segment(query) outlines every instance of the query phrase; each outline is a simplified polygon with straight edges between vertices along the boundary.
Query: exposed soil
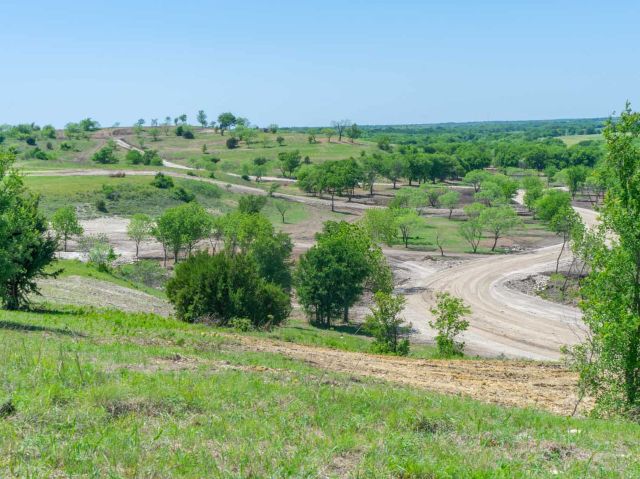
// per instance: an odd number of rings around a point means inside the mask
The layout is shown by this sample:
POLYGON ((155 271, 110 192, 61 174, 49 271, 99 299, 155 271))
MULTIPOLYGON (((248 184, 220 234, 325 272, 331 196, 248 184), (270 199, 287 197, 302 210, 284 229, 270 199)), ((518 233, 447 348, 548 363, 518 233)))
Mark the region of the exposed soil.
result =
POLYGON ((164 316, 172 315, 173 309, 167 301, 137 290, 131 289, 108 282, 86 277, 74 276, 69 276, 56 279, 43 279, 38 282, 43 298, 32 298, 35 302, 42 300, 51 303, 65 305, 71 304, 91 307, 115 309, 130 312, 152 313, 164 316))
MULTIPOLYGON (((467 396, 480 401, 515 407, 533 407, 565 415, 571 414, 578 399, 576 393, 577 376, 558 364, 541 362, 488 360, 421 360, 341 351, 249 337, 237 336, 240 347, 246 350, 276 353, 307 363, 322 369, 359 376, 365 376, 446 394, 467 396)), ((586 411, 593 405, 589 399, 581 403, 579 411, 586 411)))

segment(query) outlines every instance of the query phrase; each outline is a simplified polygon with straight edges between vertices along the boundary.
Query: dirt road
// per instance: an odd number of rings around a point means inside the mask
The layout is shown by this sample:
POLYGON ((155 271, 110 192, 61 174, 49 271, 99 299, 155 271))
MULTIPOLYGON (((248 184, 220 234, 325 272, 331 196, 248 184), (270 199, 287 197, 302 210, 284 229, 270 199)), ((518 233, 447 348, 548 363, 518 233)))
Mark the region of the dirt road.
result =
MULTIPOLYGON (((557 304, 507 288, 505 283, 518 277, 553 268, 561 246, 556 245, 527 253, 504 256, 493 256, 467 262, 432 274, 420 265, 406 265, 413 268, 419 290, 407 296, 407 307, 405 317, 423 338, 433 338, 434 332, 428 325, 431 316, 428 310, 434 302, 434 292, 447 291, 462 298, 471 308, 470 328, 463 336, 469 353, 490 356, 504 355, 508 357, 519 357, 541 360, 559 360, 561 346, 579 342, 584 336, 584 326, 581 321, 581 313, 575 308, 557 304)), ((576 208, 586 225, 590 227, 597 223, 597 213, 588 209, 576 208)))

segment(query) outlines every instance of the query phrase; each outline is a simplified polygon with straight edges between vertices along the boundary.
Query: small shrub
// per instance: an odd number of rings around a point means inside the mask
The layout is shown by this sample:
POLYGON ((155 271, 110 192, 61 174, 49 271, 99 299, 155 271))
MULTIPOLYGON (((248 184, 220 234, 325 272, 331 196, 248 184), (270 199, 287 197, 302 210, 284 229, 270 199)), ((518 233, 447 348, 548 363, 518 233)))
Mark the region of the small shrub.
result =
POLYGON ((238 143, 239 143, 238 139, 234 137, 231 137, 226 140, 226 147, 229 149, 234 149, 238 147, 238 143))
POLYGON ((190 130, 188 129, 184 129, 182 136, 183 138, 188 139, 194 139, 195 137, 194 133, 190 130))
POLYGON ((250 331, 254 329, 253 325, 250 319, 246 318, 232 318, 229 322, 229 326, 235 329, 240 332, 246 332, 250 331))
POLYGON ((182 187, 177 187, 176 189, 175 187, 173 194, 174 198, 180 201, 187 203, 192 201, 195 199, 195 195, 184 188, 182 187))
POLYGON ((151 183, 151 185, 157 188, 164 189, 168 189, 173 187, 174 183, 172 178, 166 175, 159 171, 155 176, 151 183))
POLYGON ((447 292, 436 294, 437 302, 435 307, 430 310, 436 320, 428 322, 430 326, 435 329, 438 333, 435 338, 439 354, 444 357, 458 356, 462 355, 464 347, 464 342, 456 341, 456 337, 467 329, 469 325, 469 321, 461 318, 471 313, 470 308, 464 304, 463 300, 454 296, 447 292))
POLYGON ((175 134, 178 136, 183 136, 184 130, 184 129, 183 125, 178 125, 175 130, 175 134))
POLYGON ((251 181, 251 179, 249 175, 248 174, 244 174, 241 176, 241 180, 242 179, 246 181, 251 181))
POLYGON ((31 146, 35 146, 36 144, 36 139, 32 137, 27 137, 25 140, 26 143, 31 146))
POLYGON ((118 276, 133 282, 143 284, 148 287, 159 289, 163 287, 168 279, 168 275, 167 270, 160 265, 157 261, 151 260, 141 260, 134 263, 120 266, 117 271, 118 276))
POLYGON ((47 143, 46 141, 46 146, 47 150, 53 150, 53 146, 52 142, 48 141, 47 143))
POLYGON ((404 297, 400 295, 396 296, 383 292, 377 292, 374 296, 375 305, 372 309, 370 315, 365 318, 364 328, 375 337, 373 345, 374 352, 395 354, 403 356, 407 355, 409 351, 409 341, 406 337, 405 330, 402 325, 404 319, 398 316, 404 308, 405 302, 404 297))
POLYGON ((99 198, 95 200, 95 207, 97 211, 101 212, 106 213, 107 211, 106 201, 104 199, 100 198, 99 198))

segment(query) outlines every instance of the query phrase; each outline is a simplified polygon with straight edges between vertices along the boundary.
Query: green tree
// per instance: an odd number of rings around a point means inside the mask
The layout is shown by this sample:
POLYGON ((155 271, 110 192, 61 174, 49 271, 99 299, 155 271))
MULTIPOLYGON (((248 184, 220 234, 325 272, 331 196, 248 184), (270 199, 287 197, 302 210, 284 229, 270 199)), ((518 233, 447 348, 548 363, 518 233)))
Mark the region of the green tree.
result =
POLYGON ((563 170, 558 174, 562 179, 565 183, 569 189, 572 198, 575 198, 577 192, 581 190, 587 178, 589 171, 589 169, 581 165, 572 166, 563 170))
POLYGON ((79 223, 76 211, 73 206, 69 205, 70 206, 63 207, 57 210, 53 215, 51 219, 51 226, 58 236, 62 238, 64 250, 66 253, 68 239, 74 236, 82 235, 83 229, 79 223))
POLYGON ((281 136, 279 136, 276 139, 277 144, 278 142, 278 146, 283 146, 284 142, 285 142, 285 138, 281 136))
POLYGON ((571 207, 571 200, 570 195, 566 192, 552 189, 545 192, 542 197, 537 200, 534 205, 534 210, 537 218, 541 219, 543 221, 549 221, 560 211, 571 207))
POLYGON ((486 207, 479 203, 474 203, 470 205, 468 205, 463 209, 468 217, 469 218, 458 226, 460 236, 468 242, 472 249, 473 253, 476 253, 482 238, 482 236, 485 226, 482 220, 482 213, 486 207))
POLYGON ((287 201, 283 200, 277 200, 279 201, 275 201, 275 207, 281 216, 283 225, 285 222, 286 224, 285 218, 286 212, 290 209, 291 203, 287 201))
POLYGON ((483 182, 487 180, 492 175, 488 171, 480 170, 471 170, 465 175, 462 181, 466 184, 473 186, 473 191, 479 192, 483 182))
POLYGON ((522 179, 522 187, 524 190, 524 196, 523 200, 526 207, 531 211, 533 211, 536 201, 541 198, 544 193, 544 186, 542 180, 537 176, 527 176, 522 179))
POLYGON ((39 198, 29 193, 24 186, 21 177, 13 167, 15 154, 0 150, 0 300, 6 309, 18 309, 29 304, 28 295, 38 292, 36 279, 42 277, 55 277, 58 272, 49 273, 45 270, 55 259, 55 252, 58 247, 58 240, 49 234, 47 221, 39 210, 39 198))
POLYGON ((448 218, 451 219, 452 213, 455 208, 459 205, 460 201, 460 193, 454 190, 450 190, 440 196, 439 199, 440 203, 447 209, 449 210, 448 218))
POLYGON ((523 223, 518 217, 514 209, 509 206, 498 206, 500 207, 487 208, 482 211, 479 216, 480 222, 488 233, 490 234, 494 241, 492 246, 491 251, 495 251, 499 239, 518 227, 523 223))
POLYGON ((260 277, 255 260, 243 254, 230 255, 224 251, 211 256, 203 251, 194 255, 176 267, 175 275, 166 285, 167 296, 174 306, 178 319, 190 322, 206 319, 213 320, 222 325, 227 325, 234 318, 248 318, 255 328, 278 325, 287 318, 291 310, 289 295, 282 288, 260 277))
POLYGON ((394 210, 387 208, 373 208, 365 211, 362 222, 365 229, 373 241, 377 244, 383 243, 389 246, 394 244, 398 236, 398 225, 396 219, 397 214, 394 210))
POLYGON ((148 215, 140 213, 141 214, 135 214, 131 219, 127 227, 127 234, 130 239, 135 242, 136 248, 136 258, 139 258, 139 247, 141 242, 149 239, 152 235, 154 226, 154 222, 148 215))
POLYGON ((132 150, 128 150, 125 156, 125 161, 130 164, 135 165, 142 164, 143 162, 143 156, 138 150, 130 149, 132 150))
POLYGON ((226 113, 221 113, 218 117, 218 124, 221 135, 224 135, 224 131, 231 128, 236 124, 237 120, 233 114, 229 112, 224 112, 226 113))
POLYGON ((462 355, 464 348, 464 343, 456 340, 457 336, 468 329, 469 321, 462 318, 471 313, 470 307, 466 306, 462 299, 454 296, 447 292, 442 292, 436 294, 436 306, 429 310, 434 317, 434 320, 429 322, 430 326, 438 332, 435 338, 439 354, 443 357, 459 356, 462 355))
POLYGON ((640 138, 640 113, 632 112, 628 103, 619 118, 608 122, 604 132, 607 149, 607 154, 604 161, 608 190, 603 206, 600 211, 601 223, 597 231, 584 234, 578 243, 584 246, 583 259, 591 270, 581 289, 583 320, 589 329, 588 341, 573 350, 571 356, 580 375, 580 385, 583 391, 591 394, 596 399, 596 412, 603 414, 623 414, 636 420, 640 417, 640 230, 640 148, 637 143, 640 138))
POLYGON ((368 283, 374 292, 378 290, 391 291, 389 269, 379 248, 372 243, 367 233, 361 225, 344 222, 327 222, 322 233, 317 235, 317 243, 300 257, 295 274, 295 279, 298 298, 308 315, 318 324, 328 325, 342 315, 344 322, 348 321, 349 309, 361 296, 368 283), (379 281, 383 276, 385 281, 379 281))
POLYGON ((328 144, 329 143, 331 142, 331 138, 334 136, 335 132, 335 130, 331 128, 323 128, 321 131, 321 133, 327 137, 328 144))
POLYGON ((358 124, 353 123, 352 125, 348 127, 346 133, 352 144, 356 139, 361 138, 362 134, 362 130, 356 125, 358 124))
POLYGON ((203 129, 207 127, 208 122, 207 120, 207 116, 204 110, 199 110, 197 114, 197 118, 196 119, 203 129))
POLYGON ((267 196, 248 195, 244 195, 239 198, 238 205, 238 209, 241 213, 254 214, 259 213, 263 209, 266 204, 267 200, 267 196))
POLYGON ((295 150, 291 151, 285 151, 278 153, 278 159, 280 164, 280 168, 282 173, 285 177, 291 176, 296 169, 300 166, 301 162, 301 155, 299 150, 295 150))
POLYGON ((387 156, 383 161, 382 170, 382 174, 392 182, 394 191, 397 187, 397 182, 403 177, 405 170, 405 161, 398 155, 394 155, 387 156))
POLYGON ((412 234, 420 227, 423 222, 422 218, 414 210, 408 209, 396 209, 395 211, 396 215, 395 222, 400 232, 403 244, 408 248, 408 244, 412 234))
POLYGON ((562 247, 556 261, 556 267, 555 272, 558 273, 561 257, 568 241, 573 236, 580 235, 579 230, 582 226, 581 219, 574 209, 568 206, 563 206, 549 221, 550 229, 563 238, 562 247))
POLYGON ((194 202, 190 202, 179 206, 167 209, 157 220, 153 233, 154 237, 163 244, 165 251, 171 251, 175 262, 177 264, 181 251, 186 250, 189 256, 195 246, 199 241, 208 237, 211 229, 212 221, 210 216, 201 206, 194 202))
POLYGON ((109 143, 101 148, 93 154, 91 159, 95 162, 101 164, 113 164, 118 163, 118 159, 115 153, 116 149, 115 144, 109 143))
POLYGON ((404 332, 407 329, 402 327, 404 320, 400 315, 404 308, 406 302, 404 297, 400 295, 395 296, 385 292, 376 292, 373 299, 376 306, 371 308, 371 314, 365 318, 364 327, 368 332, 374 336, 373 348, 374 352, 395 354, 403 356, 407 355, 409 351, 409 341, 404 332))

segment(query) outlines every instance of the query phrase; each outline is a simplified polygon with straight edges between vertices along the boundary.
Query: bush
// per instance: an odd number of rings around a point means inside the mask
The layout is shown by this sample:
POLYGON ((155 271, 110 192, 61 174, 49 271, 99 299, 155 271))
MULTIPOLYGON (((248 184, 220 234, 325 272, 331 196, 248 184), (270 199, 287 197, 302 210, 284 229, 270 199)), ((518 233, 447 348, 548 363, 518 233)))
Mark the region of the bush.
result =
POLYGON ((25 140, 26 143, 31 146, 35 146, 36 144, 36 139, 32 137, 27 137, 25 140))
POLYGON ((173 187, 174 183, 171 177, 165 175, 161 172, 158 172, 155 176, 151 183, 151 185, 157 188, 164 189, 168 189, 173 187))
POLYGON ((178 125, 175 130, 175 134, 178 136, 183 136, 184 131, 184 127, 182 125, 178 125))
POLYGON ((191 130, 185 129, 183 131, 182 137, 186 139, 194 139, 195 137, 194 133, 191 130))
POLYGON ((97 200, 96 198, 95 204, 96 210, 100 212, 106 213, 107 211, 106 201, 104 199, 100 198, 98 198, 97 200))
POLYGON ((229 322, 229 326, 230 326, 240 332, 247 332, 253 329, 253 325, 250 319, 246 318, 232 318, 229 322))
POLYGON ((238 147, 238 143, 239 143, 238 139, 234 137, 231 137, 226 140, 226 147, 229 149, 234 149, 238 147))
POLYGON ((65 141, 59 145, 60 150, 65 151, 72 151, 73 149, 73 144, 69 142, 65 141))
POLYGON ((139 151, 135 150, 129 150, 126 155, 125 157, 125 161, 130 164, 135 165, 142 164, 143 162, 143 157, 141 153, 139 151))
POLYGON ((178 187, 173 191, 174 198, 180 201, 187 203, 192 201, 195 199, 195 195, 184 188, 182 187, 178 187))
POLYGON ((118 163, 118 159, 115 155, 115 149, 109 145, 102 148, 95 153, 92 157, 92 161, 102 164, 113 164, 118 163))
POLYGON ((244 174, 241 176, 241 180, 242 179, 246 181, 251 181, 251 179, 249 175, 248 174, 244 174))
POLYGON ((157 261, 151 260, 143 260, 133 263, 120 266, 117 271, 118 276, 130 281, 143 284, 148 287, 160 289, 165 285, 168 278, 167 270, 160 265, 157 261))
POLYGON ((167 296, 174 306, 178 319, 190 322, 205 320, 212 320, 221 325, 228 325, 233 318, 247 318, 255 328, 279 324, 287 318, 291 309, 289 296, 282 288, 261 278, 258 273, 256 263, 244 254, 231 255, 224 252, 213 255, 203 252, 194 255, 176 267, 174 276, 167 284, 167 296))
POLYGON ((409 351, 409 340, 405 337, 405 330, 402 326, 404 319, 397 316, 402 312, 405 304, 405 300, 403 296, 396 296, 383 292, 377 292, 374 296, 375 307, 372 308, 371 313, 365 318, 364 328, 374 336, 373 351, 380 353, 388 353, 406 356, 409 351))

